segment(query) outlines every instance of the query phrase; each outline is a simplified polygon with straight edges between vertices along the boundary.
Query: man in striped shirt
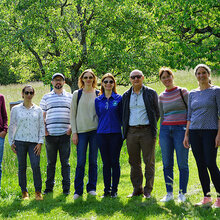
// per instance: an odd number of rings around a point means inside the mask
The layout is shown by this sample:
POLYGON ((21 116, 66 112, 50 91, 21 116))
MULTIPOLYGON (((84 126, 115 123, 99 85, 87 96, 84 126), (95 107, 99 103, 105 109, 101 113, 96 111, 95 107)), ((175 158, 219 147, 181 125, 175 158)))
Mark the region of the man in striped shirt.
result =
POLYGON ((59 151, 61 165, 62 171, 61 171, 63 179, 62 181, 63 189, 63 194, 68 195, 70 191, 70 166, 69 162, 70 150, 70 137, 71 133, 70 120, 70 108, 71 104, 72 96, 69 92, 66 92, 63 88, 65 82, 65 78, 63 74, 59 73, 55 73, 52 77, 52 84, 54 89, 48 94, 44 95, 40 103, 40 106, 44 112, 46 144, 47 160, 47 173, 46 188, 43 194, 47 194, 53 192, 55 173, 56 164, 57 156, 57 152, 59 151))

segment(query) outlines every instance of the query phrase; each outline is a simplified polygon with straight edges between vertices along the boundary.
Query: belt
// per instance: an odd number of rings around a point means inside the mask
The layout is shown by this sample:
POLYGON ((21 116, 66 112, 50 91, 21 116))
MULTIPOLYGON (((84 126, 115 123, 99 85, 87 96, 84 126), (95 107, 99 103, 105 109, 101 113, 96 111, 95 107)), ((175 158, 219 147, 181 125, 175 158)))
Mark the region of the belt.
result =
POLYGON ((149 127, 151 125, 138 125, 134 126, 130 126, 128 127, 135 128, 136 128, 140 129, 149 127))

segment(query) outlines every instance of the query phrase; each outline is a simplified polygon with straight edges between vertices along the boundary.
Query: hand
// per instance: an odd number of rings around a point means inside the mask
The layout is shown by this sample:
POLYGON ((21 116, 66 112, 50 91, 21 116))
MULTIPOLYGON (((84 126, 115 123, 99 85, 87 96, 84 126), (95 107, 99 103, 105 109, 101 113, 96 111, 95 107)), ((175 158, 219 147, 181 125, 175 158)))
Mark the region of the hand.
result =
POLYGON ((70 136, 72 132, 71 128, 68 128, 67 132, 65 133, 70 136))
POLYGON ((41 148, 42 144, 37 144, 34 149, 34 153, 38 156, 39 156, 41 152, 41 148))
POLYGON ((217 149, 220 145, 220 133, 218 136, 218 133, 215 139, 215 146, 217 149))
POLYGON ((184 138, 183 144, 186 149, 189 149, 190 147, 189 142, 189 138, 186 134, 184 138))
POLYGON ((7 133, 5 131, 1 131, 0 133, 0 137, 2 138, 6 138, 5 137, 7 133))
POLYGON ((76 133, 75 132, 72 136, 72 140, 74 145, 77 145, 78 143, 78 134, 76 133))
POLYGON ((46 130, 48 129, 45 129, 45 136, 48 136, 49 134, 50 133, 46 130))
POLYGON ((16 149, 15 151, 16 147, 15 144, 12 144, 11 147, 12 151, 16 154, 17 154, 16 149))

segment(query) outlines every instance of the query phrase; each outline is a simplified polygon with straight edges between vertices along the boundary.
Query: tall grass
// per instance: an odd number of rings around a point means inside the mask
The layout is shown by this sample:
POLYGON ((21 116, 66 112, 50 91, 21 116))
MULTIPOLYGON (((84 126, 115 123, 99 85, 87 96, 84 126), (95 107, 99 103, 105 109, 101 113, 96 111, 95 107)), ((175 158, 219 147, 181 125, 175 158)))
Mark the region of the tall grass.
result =
MULTIPOLYGON (((202 192, 198 177, 195 161, 190 150, 189 157, 190 176, 188 185, 187 202, 184 204, 179 204, 175 201, 167 204, 162 204, 159 200, 166 194, 160 148, 157 142, 156 149, 156 164, 154 189, 152 193, 152 199, 146 200, 141 197, 129 199, 125 197, 132 192, 132 186, 130 180, 130 167, 128 163, 128 156, 125 142, 122 148, 120 160, 121 168, 121 176, 118 194, 118 198, 114 199, 103 199, 100 197, 103 193, 102 166, 100 154, 98 158, 98 179, 97 190, 98 196, 95 198, 88 196, 84 190, 83 198, 76 201, 73 200, 74 186, 73 182, 75 173, 76 163, 76 147, 72 144, 70 157, 71 169, 71 194, 66 197, 62 195, 62 181, 59 157, 56 168, 56 181, 53 194, 44 198, 44 201, 38 202, 34 200, 34 190, 32 172, 28 159, 27 175, 28 189, 30 193, 31 197, 30 201, 23 201, 20 199, 21 195, 17 174, 18 167, 16 155, 11 150, 6 137, 3 165, 2 187, 0 199, 0 219, 8 218, 17 219, 110 219, 219 219, 220 214, 220 210, 216 210, 200 208, 194 208, 193 204, 202 198, 202 192)), ((18 84, 17 85, 3 86, 0 87, 0 93, 5 95, 8 114, 10 117, 9 102, 21 100, 21 90, 24 85, 18 84)), ((192 71, 178 71, 175 75, 175 84, 190 90, 198 86, 196 79, 192 71)), ((49 86, 45 86, 40 82, 30 83, 35 88, 36 94, 33 100, 35 104, 39 104, 42 96, 50 90, 49 86)), ((43 183, 43 190, 45 189, 46 171, 46 152, 44 146, 41 155, 41 167, 43 183)), ((179 184, 179 176, 175 158, 174 175, 174 196, 177 197, 179 184)), ((148 85, 160 93, 164 90, 163 85, 159 82, 148 85)), ((213 84, 220 86, 220 78, 216 77, 212 79, 213 84)), ((121 94, 130 87, 119 87, 117 91, 121 94)), ((88 179, 88 164, 87 162, 85 180, 85 186, 88 179)), ((213 198, 217 195, 212 185, 212 192, 213 198)), ((71 91, 66 85, 65 90, 71 91)), ((218 154, 218 165, 220 165, 219 159, 220 157, 218 154)))

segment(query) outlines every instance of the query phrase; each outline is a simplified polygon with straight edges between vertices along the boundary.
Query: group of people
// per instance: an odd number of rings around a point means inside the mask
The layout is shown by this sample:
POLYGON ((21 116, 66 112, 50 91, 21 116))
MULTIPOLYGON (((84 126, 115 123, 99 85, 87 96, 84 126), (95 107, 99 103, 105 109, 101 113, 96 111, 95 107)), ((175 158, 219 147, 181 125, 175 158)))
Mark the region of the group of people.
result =
MULTIPOLYGON (((132 197, 142 195, 146 198, 150 198, 153 188, 155 172, 155 148, 157 133, 157 123, 160 117, 160 129, 159 140, 161 148, 165 183, 167 192, 160 202, 167 202, 174 199, 173 194, 173 180, 174 152, 175 148, 179 172, 179 191, 178 202, 185 202, 189 176, 188 153, 190 145, 195 158, 204 195, 203 200, 195 205, 211 205, 212 201, 210 193, 210 179, 208 171, 210 172, 211 178, 217 193, 217 198, 213 206, 219 209, 220 205, 220 172, 216 162, 218 145, 220 147, 220 87, 211 85, 210 78, 211 71, 209 67, 200 63, 195 69, 195 75, 199 84, 198 88, 189 92, 185 89, 174 85, 174 73, 168 68, 164 67, 159 70, 159 77, 166 89, 158 96, 156 92, 143 84, 144 76, 141 70, 133 70, 130 75, 131 88, 122 95, 117 94, 115 77, 110 73, 106 73, 101 80, 101 89, 97 91, 97 78, 91 69, 85 70, 80 76, 78 82, 79 89, 70 94, 64 90, 65 76, 60 73, 53 74, 52 80, 53 90, 42 97, 39 108, 31 101, 35 93, 33 86, 25 86, 22 91, 24 102, 12 108, 9 130, 9 143, 13 151, 17 154, 19 171, 18 175, 23 199, 29 199, 26 180, 27 152, 29 156, 33 173, 36 200, 43 200, 41 192, 42 184, 40 169, 40 154, 45 135, 47 159, 47 174, 45 194, 53 192, 57 155, 58 151, 60 156, 63 192, 67 196, 70 192, 70 166, 69 161, 71 141, 71 133, 73 142, 77 150, 77 163, 74 184, 75 189, 74 196, 75 200, 82 196, 84 185, 84 176, 87 152, 89 146, 88 159, 89 157, 87 193, 96 197, 97 169, 97 161, 98 149, 100 150, 103 166, 104 193, 103 197, 117 197, 118 186, 120 177, 120 165, 119 161, 121 148, 124 140, 126 141, 130 167, 130 177, 133 187, 133 192, 127 196, 132 197), (142 157, 145 165, 145 181, 143 184, 142 157)), ((4 97, 0 96, 1 117, 0 124, 0 165, 2 160, 4 142, 4 138, 7 132, 7 117, 5 106, 4 97)))

